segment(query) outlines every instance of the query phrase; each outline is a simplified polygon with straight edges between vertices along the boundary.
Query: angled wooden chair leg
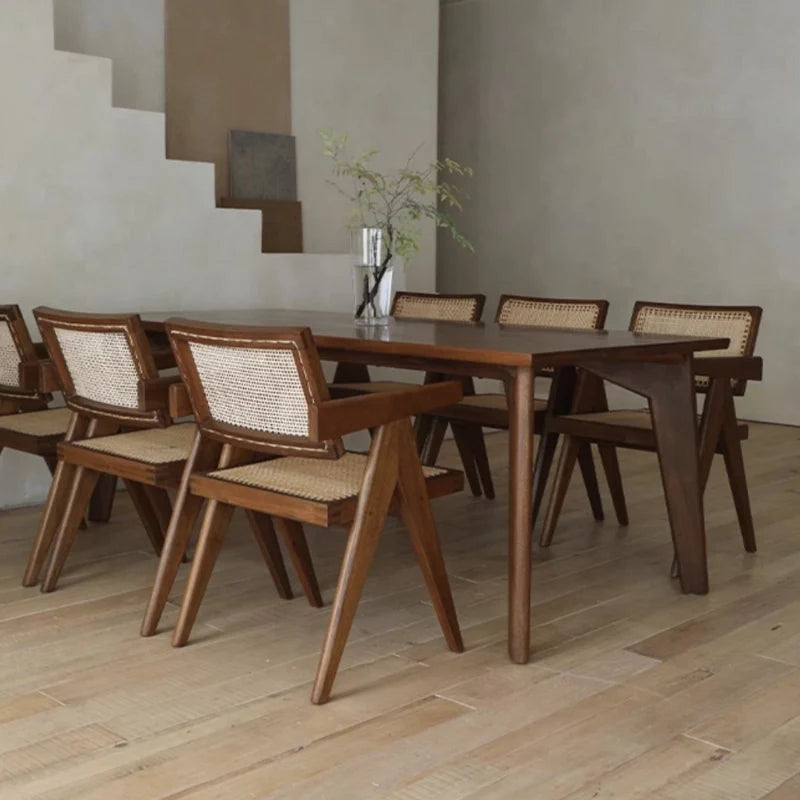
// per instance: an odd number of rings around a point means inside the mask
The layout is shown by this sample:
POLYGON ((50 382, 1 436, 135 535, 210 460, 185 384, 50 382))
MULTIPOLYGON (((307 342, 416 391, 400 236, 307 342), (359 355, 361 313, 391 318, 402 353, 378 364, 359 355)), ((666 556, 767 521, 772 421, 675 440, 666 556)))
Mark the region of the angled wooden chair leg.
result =
POLYGON ((407 527, 435 610, 450 651, 463 652, 464 648, 449 581, 445 567, 427 490, 419 459, 409 429, 400 436, 399 459, 399 479, 398 484, 403 518, 407 527))
POLYGON ((611 444, 599 443, 598 448, 619 526, 625 526, 629 524, 629 520, 616 448, 611 444))
POLYGON ((532 525, 535 526, 541 506, 557 446, 559 437, 559 433, 543 433, 540 437, 539 445, 536 452, 533 476, 532 507, 532 525))
MULTIPOLYGON (((56 470, 58 466, 58 459, 56 454, 42 456, 53 478, 55 477, 56 470)), ((86 530, 88 526, 85 518, 80 520, 79 527, 80 530, 86 530)), ((3 450, 0 447, 0 452, 3 450)))
POLYGON ((495 494, 490 464, 488 456, 483 430, 481 426, 474 423, 469 423, 465 427, 468 437, 483 491, 484 496, 488 499, 495 499, 495 494))
POLYGON ((203 498, 190 494, 189 489, 192 472, 214 468, 220 460, 221 444, 202 438, 198 432, 195 438, 182 475, 180 486, 177 493, 154 583, 140 630, 141 636, 149 636, 155 633, 182 561, 186 561, 186 551, 198 518, 205 502, 203 498))
MULTIPOLYGON (((327 703, 368 572, 397 483, 398 475, 398 423, 392 423, 378 428, 370 450, 356 512, 350 531, 332 607, 330 619, 322 649, 311 698, 313 704, 327 703)), ((404 419, 401 424, 409 425, 404 419)))
MULTIPOLYGON (((38 581, 66 507, 75 473, 75 467, 57 459, 53 473, 53 477, 45 506, 39 524, 22 582, 23 586, 34 586, 38 581)), ((89 421, 85 418, 73 413, 65 438, 66 442, 84 437, 89 427, 89 421)))
POLYGON ((431 433, 434 423, 434 416, 427 414, 420 414, 415 418, 414 425, 414 430, 417 449, 421 456, 424 452, 425 446, 431 433))
POLYGON ((319 608, 323 606, 323 602, 306 537, 301 523, 294 520, 275 518, 274 522, 288 552, 303 589, 305 595, 310 605, 319 608))
POLYGON ((582 442, 574 437, 570 436, 564 436, 553 485, 540 539, 540 545, 544 547, 550 546, 574 468, 582 442))
POLYGON ((188 582, 185 591, 178 620, 173 634, 172 645, 178 647, 185 645, 188 640, 224 538, 228 528, 234 507, 212 499, 208 504, 198 538, 197 548, 192 563, 188 582))
POLYGON ((279 595, 283 599, 293 599, 293 594, 288 575, 272 521, 268 515, 261 514, 246 508, 246 515, 255 538, 279 595))
POLYGON ((590 442, 584 442, 579 449, 578 454, 578 462, 593 515, 596 521, 603 521, 604 514, 591 447, 590 442))
POLYGON ((728 394, 720 439, 727 474, 732 493, 744 547, 747 552, 756 552, 757 548, 745 468, 741 444, 738 434, 732 395, 728 394))
POLYGON ((127 479, 124 482, 130 498, 146 532, 152 547, 158 557, 163 550, 164 536, 159 517, 143 485, 127 479))
POLYGON ((436 417, 433 423, 430 434, 428 438, 427 446, 422 457, 422 462, 427 465, 435 465, 439 455, 448 424, 447 420, 436 417))
POLYGON ((74 542, 79 526, 80 521, 87 510, 90 498, 101 474, 83 467, 78 467, 75 472, 63 517, 58 530, 47 567, 46 574, 41 587, 41 592, 50 592, 55 589, 64 565, 74 542))
POLYGON ((468 431, 465 429, 465 425, 459 422, 451 421, 451 427, 462 464, 463 470, 472 494, 476 497, 482 496, 481 484, 468 431))
POLYGON ((171 520, 173 508, 169 493, 165 488, 143 484, 144 491, 149 501, 163 534, 166 535, 171 520))
POLYGON ((111 516, 117 485, 117 477, 109 474, 104 474, 101 477, 91 499, 88 514, 88 519, 92 522, 105 523, 109 521, 111 516))

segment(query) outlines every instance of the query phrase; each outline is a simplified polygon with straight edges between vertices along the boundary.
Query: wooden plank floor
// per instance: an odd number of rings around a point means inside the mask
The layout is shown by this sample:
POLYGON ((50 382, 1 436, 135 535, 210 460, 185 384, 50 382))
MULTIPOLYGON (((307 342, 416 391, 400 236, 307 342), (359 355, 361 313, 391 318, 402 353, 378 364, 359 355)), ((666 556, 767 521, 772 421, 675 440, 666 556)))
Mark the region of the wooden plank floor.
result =
MULTIPOLYGON (((488 437, 499 494, 495 503, 462 495, 436 502, 436 511, 467 649, 459 656, 446 651, 403 531, 396 523, 387 528, 329 705, 312 708, 308 696, 328 611, 311 609, 302 598, 279 601, 245 525, 238 517, 221 557, 189 647, 173 651, 168 637, 181 587, 176 587, 161 634, 143 641, 137 630, 156 564, 124 495, 110 524, 83 531, 57 592, 47 596, 19 584, 39 509, 0 513, 0 796, 5 800, 240 800, 244 798, 321 798, 607 800, 796 800, 800 795, 800 429, 755 425, 746 451, 760 550, 756 556, 743 553, 721 463, 715 464, 706 500, 712 593, 705 597, 682 596, 668 576, 671 548, 655 458, 649 454, 622 453, 632 525, 592 522, 580 486, 573 487, 553 548, 534 553, 533 661, 525 667, 510 664, 506 657, 505 436, 488 437)), ((311 530, 309 536, 326 601, 330 599, 344 540, 340 533, 311 530)), ((441 460, 454 463, 450 444, 441 460)))

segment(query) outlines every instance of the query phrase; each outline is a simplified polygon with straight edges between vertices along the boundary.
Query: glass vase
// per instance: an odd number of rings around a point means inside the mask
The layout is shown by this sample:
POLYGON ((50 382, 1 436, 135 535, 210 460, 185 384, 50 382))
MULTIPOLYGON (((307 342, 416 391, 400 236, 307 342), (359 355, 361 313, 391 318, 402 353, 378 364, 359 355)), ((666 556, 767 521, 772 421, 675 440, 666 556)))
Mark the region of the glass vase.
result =
POLYGON ((353 270, 354 308, 354 320, 357 325, 370 326, 386 325, 389 321, 392 297, 392 288, 394 268, 394 258, 386 252, 383 229, 363 227, 353 232, 353 252, 355 259, 353 270))

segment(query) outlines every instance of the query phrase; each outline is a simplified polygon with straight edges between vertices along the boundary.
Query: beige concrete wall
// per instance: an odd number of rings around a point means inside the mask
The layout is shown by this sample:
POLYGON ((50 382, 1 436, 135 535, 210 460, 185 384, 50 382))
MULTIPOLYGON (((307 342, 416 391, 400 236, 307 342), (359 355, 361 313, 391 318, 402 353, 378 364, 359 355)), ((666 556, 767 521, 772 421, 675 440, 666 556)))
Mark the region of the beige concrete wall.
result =
POLYGON ((55 44, 57 49, 112 58, 114 63, 112 92, 114 106, 155 111, 164 111, 164 0, 54 0, 55 44))
POLYGON ((166 97, 168 158, 215 162, 217 197, 228 194, 228 130, 235 129, 291 134, 290 58, 289 53, 289 0, 166 0, 166 97))
POLYGON ((501 292, 602 296, 611 299, 610 326, 625 327, 635 298, 761 304, 765 310, 758 351, 765 357, 765 382, 751 386, 740 407, 744 416, 800 424, 800 327, 797 310, 800 299, 800 91, 800 2, 789 0, 462 0, 442 7, 440 151, 474 166, 476 173, 463 225, 477 246, 474 257, 455 249, 443 238, 439 243, 439 288, 486 292, 492 303, 501 292))
MULTIPOLYGON (((344 252, 349 247, 346 232, 348 202, 325 182, 330 176, 330 163, 324 156, 318 130, 323 127, 349 133, 354 153, 374 147, 380 151, 379 163, 386 169, 402 167, 417 147, 420 165, 436 159, 438 42, 438 0, 291 0, 292 109, 298 156, 298 196, 302 203, 305 247, 307 252, 344 252)), ((407 266, 407 286, 421 290, 434 288, 436 236, 432 225, 424 224, 421 251, 407 266)))

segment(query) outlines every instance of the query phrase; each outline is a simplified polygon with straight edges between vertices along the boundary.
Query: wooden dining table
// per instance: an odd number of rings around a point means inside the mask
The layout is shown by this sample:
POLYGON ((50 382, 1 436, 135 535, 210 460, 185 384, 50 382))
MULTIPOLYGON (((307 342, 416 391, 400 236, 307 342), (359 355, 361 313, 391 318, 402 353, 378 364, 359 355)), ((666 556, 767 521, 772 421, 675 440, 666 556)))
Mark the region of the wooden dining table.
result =
POLYGON ((163 333, 165 319, 179 317, 207 322, 269 326, 309 327, 324 360, 503 380, 509 401, 509 527, 508 649, 511 660, 525 664, 530 658, 531 555, 534 377, 541 368, 587 371, 648 399, 660 458, 660 465, 682 591, 703 595, 708 589, 704 517, 698 465, 698 440, 693 367, 693 354, 727 348, 728 339, 645 335, 632 332, 506 327, 495 324, 466 325, 444 322, 392 320, 385 326, 365 327, 355 325, 350 314, 314 311, 265 309, 162 312, 141 312, 144 327, 152 334, 163 333))

